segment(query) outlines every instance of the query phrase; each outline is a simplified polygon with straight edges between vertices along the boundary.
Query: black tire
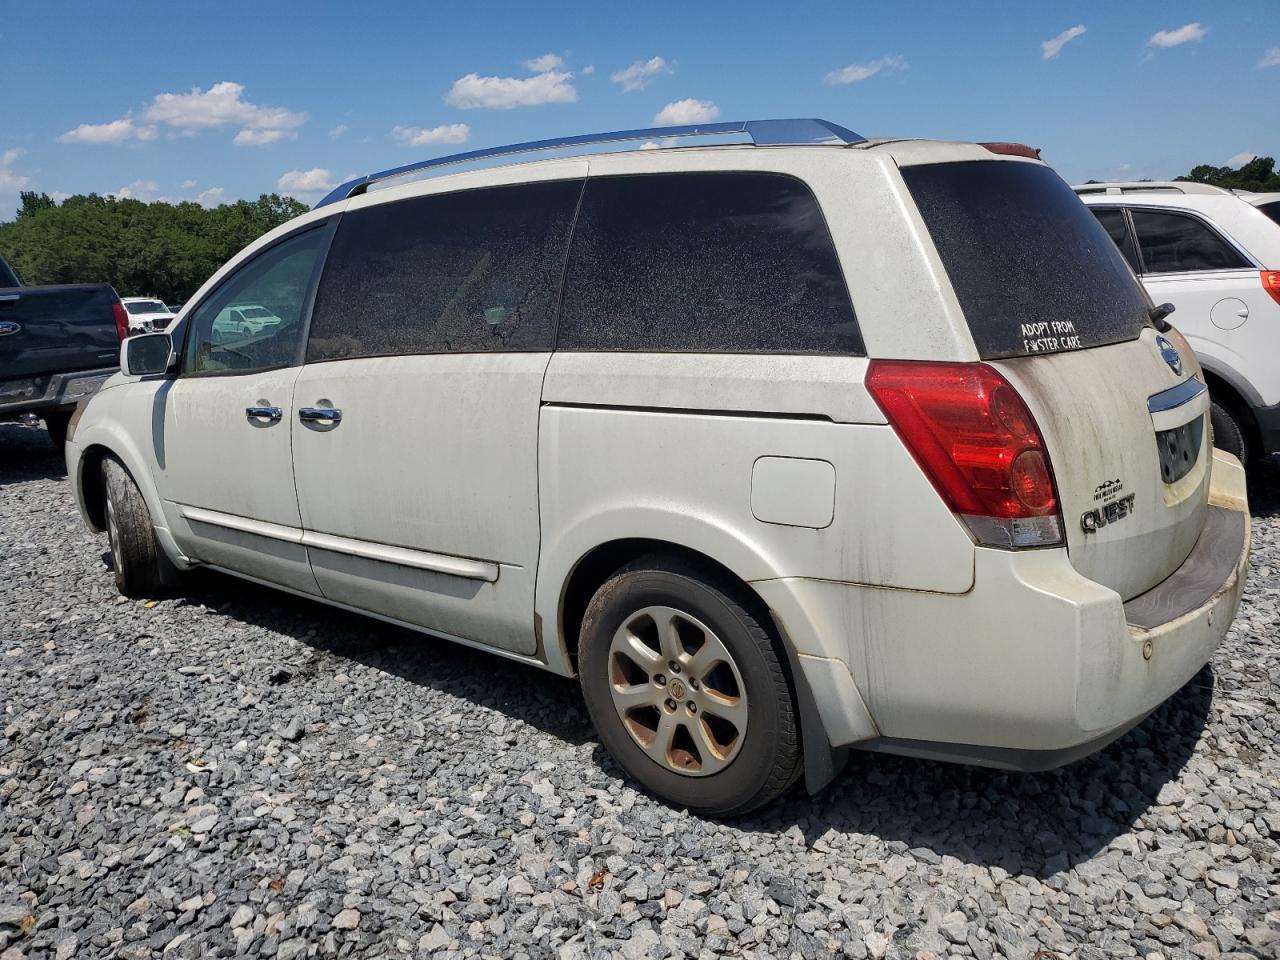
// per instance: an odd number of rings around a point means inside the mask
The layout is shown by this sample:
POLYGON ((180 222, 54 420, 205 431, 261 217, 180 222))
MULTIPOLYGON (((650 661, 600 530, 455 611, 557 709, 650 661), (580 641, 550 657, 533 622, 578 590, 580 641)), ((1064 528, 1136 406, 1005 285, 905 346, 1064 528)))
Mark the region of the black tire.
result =
POLYGON ((71 416, 69 412, 58 411, 43 414, 43 419, 51 442, 60 453, 65 445, 71 416))
POLYGON ((802 769, 798 716, 794 695, 770 630, 752 611, 758 605, 744 587, 711 568, 654 554, 636 561, 615 572, 597 591, 584 613, 579 650, 579 672, 586 705, 603 745, 626 772, 651 793, 669 803, 709 817, 729 817, 742 814, 776 799, 794 783, 802 769), (745 733, 735 755, 722 770, 702 776, 688 776, 660 764, 636 744, 615 707, 610 689, 610 645, 615 634, 633 614, 650 606, 671 607, 704 623, 732 656, 742 680, 747 701, 745 733))
POLYGON ((135 482, 122 463, 113 457, 106 457, 102 464, 105 493, 104 512, 106 516, 115 582, 120 594, 135 599, 147 599, 165 595, 179 585, 180 574, 158 543, 147 506, 135 482))
POLYGON ((1243 464, 1247 464, 1251 452, 1247 433, 1241 418, 1234 408, 1227 405, 1216 399, 1211 399, 1211 438, 1214 446, 1235 455, 1243 464))

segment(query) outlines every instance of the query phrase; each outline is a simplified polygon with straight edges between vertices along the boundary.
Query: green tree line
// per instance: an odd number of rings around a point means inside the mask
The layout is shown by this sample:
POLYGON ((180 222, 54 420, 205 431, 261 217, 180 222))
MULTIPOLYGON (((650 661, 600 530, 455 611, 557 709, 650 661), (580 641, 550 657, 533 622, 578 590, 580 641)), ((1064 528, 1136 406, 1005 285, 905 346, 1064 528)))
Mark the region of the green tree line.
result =
POLYGON ((1175 179, 1199 182, 1227 188, 1256 192, 1280 192, 1280 174, 1275 169, 1275 160, 1270 157, 1257 157, 1238 168, 1197 165, 1188 174, 1175 179))
POLYGON ((252 201, 243 200, 207 209, 196 203, 145 202, 95 194, 71 196, 59 203, 42 193, 23 192, 15 220, 0 223, 0 253, 26 285, 109 282, 121 296, 154 295, 168 303, 185 302, 201 284, 238 251, 269 230, 310 209, 295 199, 267 193, 252 201))

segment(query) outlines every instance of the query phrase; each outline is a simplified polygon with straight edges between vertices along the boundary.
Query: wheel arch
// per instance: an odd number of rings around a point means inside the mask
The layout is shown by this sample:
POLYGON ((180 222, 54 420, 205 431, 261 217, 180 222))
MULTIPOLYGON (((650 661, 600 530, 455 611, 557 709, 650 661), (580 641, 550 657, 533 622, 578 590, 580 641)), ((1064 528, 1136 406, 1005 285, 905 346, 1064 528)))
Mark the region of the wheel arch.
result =
POLYGON ((781 620, 746 578, 720 561, 686 544, 652 537, 621 537, 597 545, 581 556, 566 578, 557 610, 557 633, 566 664, 575 673, 583 614, 595 593, 614 572, 640 558, 654 554, 680 559, 708 569, 742 587, 751 612, 768 632, 781 658, 788 682, 796 699, 806 788, 811 794, 825 787, 843 768, 848 751, 832 749, 813 691, 801 666, 795 646, 781 620))

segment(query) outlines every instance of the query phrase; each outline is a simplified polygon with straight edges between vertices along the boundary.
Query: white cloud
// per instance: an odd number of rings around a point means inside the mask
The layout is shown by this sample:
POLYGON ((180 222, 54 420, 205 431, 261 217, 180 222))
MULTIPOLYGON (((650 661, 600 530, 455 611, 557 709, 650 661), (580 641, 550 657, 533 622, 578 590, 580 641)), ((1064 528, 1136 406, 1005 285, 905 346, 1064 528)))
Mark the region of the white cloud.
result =
POLYGON ((47 195, 56 203, 61 203, 73 195, 64 191, 53 191, 47 195))
POLYGON ((525 65, 530 72, 538 74, 560 69, 563 65, 563 61, 561 57, 553 53, 548 53, 525 62, 525 65))
POLYGON ((612 82, 620 84, 625 92, 642 90, 656 77, 662 74, 669 74, 673 72, 673 65, 660 56, 655 56, 646 61, 636 61, 629 66, 612 74, 610 78, 612 82))
POLYGON ((1267 50, 1255 66, 1261 68, 1280 66, 1280 47, 1272 47, 1267 50))
POLYGON ((294 170, 288 171, 281 175, 277 183, 277 191, 292 195, 302 195, 326 193, 334 189, 336 185, 329 170, 322 168, 315 168, 308 170, 294 170))
POLYGON ((396 125, 392 130, 392 136, 404 146, 422 146, 432 144, 463 144, 470 138, 471 128, 466 123, 456 123, 429 128, 396 125))
POLYGON ((1165 48, 1178 46, 1186 43, 1200 41, 1209 31, 1198 22, 1192 22, 1174 30, 1164 31, 1158 31, 1150 37, 1146 45, 1165 48))
POLYGON ((206 91, 196 87, 186 93, 163 93, 156 96, 144 114, 146 121, 153 124, 164 124, 184 133, 233 125, 241 127, 233 142, 242 145, 258 145, 296 137, 296 129, 306 121, 308 115, 279 107, 261 106, 242 99, 244 85, 229 81, 214 83, 206 91))
POLYGON ((212 187, 203 191, 196 196, 196 202, 202 206, 208 208, 216 206, 223 201, 226 191, 224 187, 212 187))
POLYGON ((331 138, 339 138, 349 130, 349 126, 345 124, 339 124, 328 131, 328 136, 331 138))
POLYGON ((654 117, 654 124, 658 126, 678 126, 709 122, 714 120, 719 116, 720 110, 713 102, 690 98, 669 103, 654 117))
POLYGON ((296 139, 296 132, 276 129, 260 130, 246 129, 238 131, 232 142, 239 146, 258 146, 270 144, 285 139, 296 139))
POLYGON ((1056 59, 1060 54, 1064 46, 1072 40, 1085 33, 1087 29, 1085 25, 1081 24, 1065 30, 1051 39, 1041 42, 1042 56, 1045 61, 1056 59))
POLYGON ((120 199, 134 199, 146 202, 169 199, 161 196, 159 184, 155 181, 139 179, 114 191, 114 195, 120 199))
POLYGON ((500 77, 494 76, 482 77, 474 72, 456 80, 444 98, 445 102, 460 109, 484 108, 493 109, 510 109, 523 106, 576 102, 577 92, 571 82, 572 74, 564 71, 553 70, 526 78, 500 77))
POLYGON ((581 70, 582 75, 587 76, 594 75, 596 67, 592 64, 589 64, 581 70))
POLYGON ((131 115, 127 114, 118 120, 97 124, 81 124, 59 136, 57 140, 62 143, 83 143, 96 144, 121 142, 132 139, 147 141, 155 139, 157 133, 156 126, 149 124, 136 124, 131 115))
POLYGON ((194 188, 197 184, 199 182, 193 179, 189 179, 182 182, 182 188, 185 190, 194 188))
POLYGON ((825 78, 825 82, 830 85, 839 85, 855 83, 868 79, 883 71, 895 71, 906 68, 907 64, 905 58, 899 55, 889 55, 866 63, 849 65, 840 69, 829 72, 825 78))
POLYGON ((17 173, 12 167, 22 153, 21 149, 13 148, 0 153, 0 194, 17 193, 27 188, 31 183, 30 177, 17 173))
POLYGON ((1233 156, 1226 161, 1225 166, 1235 169, 1238 169, 1248 163, 1255 159, 1258 155, 1252 152, 1242 152, 1233 156))

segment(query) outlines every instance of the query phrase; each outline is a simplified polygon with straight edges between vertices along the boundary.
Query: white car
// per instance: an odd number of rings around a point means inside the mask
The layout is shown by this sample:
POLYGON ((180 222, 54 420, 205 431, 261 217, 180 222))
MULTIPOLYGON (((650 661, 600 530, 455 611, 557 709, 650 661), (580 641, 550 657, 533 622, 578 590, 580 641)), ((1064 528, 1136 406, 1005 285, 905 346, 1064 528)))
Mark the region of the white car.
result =
POLYGON ((128 316, 128 328, 133 333, 143 333, 164 330, 175 315, 163 302, 155 298, 135 297, 126 297, 121 300, 128 316))
POLYGON ((217 343, 224 343, 256 337, 266 332, 270 332, 282 322, 281 318, 264 307, 256 304, 235 304, 226 307, 219 311, 212 324, 213 340, 217 343))
POLYGON ((1215 444, 1243 460, 1280 451, 1280 350, 1276 349, 1280 309, 1280 194, 1237 193, 1223 188, 1183 181, 1085 184, 1074 188, 1115 240, 1155 303, 1171 302, 1177 310, 1169 319, 1187 338, 1200 360, 1213 398, 1212 416, 1215 444))
MULTIPOLYGON (((712 124, 519 145, 482 156, 591 142, 734 133, 753 142, 564 157, 429 177, 450 159, 356 180, 237 255, 194 296, 172 333, 130 339, 122 369, 82 410, 66 444, 69 475, 88 526, 108 532, 117 585, 128 597, 154 596, 190 567, 209 567, 579 679, 601 741, 637 782, 672 803, 708 815, 733 815, 774 799, 799 777, 818 789, 853 747, 1022 769, 1051 768, 1098 749, 1135 725, 1201 669, 1231 624, 1244 584, 1250 524, 1241 464, 1208 443, 1208 395, 1187 342, 1154 326, 1150 301, 1103 230, 1052 170, 1015 147, 910 140, 872 141, 820 120, 712 124), (281 321, 261 336, 220 346, 214 325, 230 303, 267 303, 281 321)), ((495 686, 532 681, 516 666, 493 673, 495 686)))

